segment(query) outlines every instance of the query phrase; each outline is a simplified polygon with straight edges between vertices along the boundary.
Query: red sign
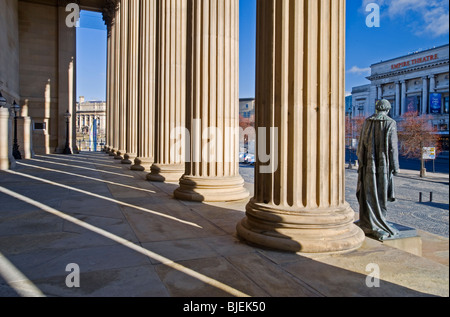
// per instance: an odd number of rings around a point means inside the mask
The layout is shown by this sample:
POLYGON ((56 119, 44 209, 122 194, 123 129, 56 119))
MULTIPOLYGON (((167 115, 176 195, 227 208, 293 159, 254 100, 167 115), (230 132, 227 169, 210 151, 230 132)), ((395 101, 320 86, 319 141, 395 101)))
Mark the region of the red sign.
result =
POLYGON ((419 64, 438 59, 438 54, 433 54, 435 55, 431 55, 424 57, 413 59, 412 60, 399 63, 391 65, 391 69, 393 70, 414 65, 419 64))

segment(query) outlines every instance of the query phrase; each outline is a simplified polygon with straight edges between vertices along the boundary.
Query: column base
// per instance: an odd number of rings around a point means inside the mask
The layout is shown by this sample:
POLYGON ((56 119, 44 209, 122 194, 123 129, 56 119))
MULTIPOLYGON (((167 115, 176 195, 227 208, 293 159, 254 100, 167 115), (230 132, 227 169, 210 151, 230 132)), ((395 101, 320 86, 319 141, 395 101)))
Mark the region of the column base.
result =
POLYGON ((150 168, 153 162, 153 159, 151 158, 144 158, 136 157, 134 161, 134 165, 132 165, 130 169, 136 171, 150 171, 150 168))
POLYGON ((124 156, 123 155, 127 152, 122 150, 118 150, 114 152, 116 153, 115 154, 114 159, 117 160, 123 160, 124 158, 124 156))
POLYGON ((111 148, 110 147, 109 153, 108 151, 109 156, 116 156, 117 149, 111 148))
POLYGON ((121 162, 121 164, 128 165, 132 165, 134 161, 137 156, 136 154, 130 153, 126 153, 124 156, 124 157, 121 162))
POLYGON ((353 251, 360 248, 365 239, 363 231, 354 224, 354 212, 348 204, 334 209, 298 210, 291 208, 285 208, 278 206, 255 203, 252 199, 247 206, 247 216, 237 226, 237 232, 239 237, 248 242, 266 248, 290 252, 307 253, 344 253, 353 251))
POLYGON ((180 181, 180 187, 173 193, 176 199, 191 201, 206 202, 221 202, 242 200, 249 197, 249 192, 244 186, 244 181, 241 176, 229 177, 215 177, 207 178, 195 177, 184 175, 180 181))
POLYGON ((151 172, 147 176, 147 180, 155 182, 159 182, 178 183, 185 172, 185 163, 181 164, 170 164, 166 165, 154 164, 151 167, 151 172))

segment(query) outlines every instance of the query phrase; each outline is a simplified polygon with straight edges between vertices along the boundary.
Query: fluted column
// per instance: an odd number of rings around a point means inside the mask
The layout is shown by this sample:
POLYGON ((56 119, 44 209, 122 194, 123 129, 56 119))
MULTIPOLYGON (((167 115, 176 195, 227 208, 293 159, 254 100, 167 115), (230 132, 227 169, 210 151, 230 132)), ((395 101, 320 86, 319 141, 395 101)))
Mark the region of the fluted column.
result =
POLYGON ((255 244, 270 248, 296 252, 313 253, 344 252, 360 247, 364 239, 364 234, 354 223, 355 214, 345 199, 345 93, 345 0, 268 0, 257 2, 256 126, 267 130, 267 136, 271 127, 275 139, 265 138, 258 129, 258 158, 255 170, 255 194, 246 208, 246 217, 236 226, 240 237, 255 244), (260 159, 268 152, 272 168, 268 168, 260 159))
POLYGON ((112 102, 111 119, 111 128, 112 142, 110 152, 110 156, 116 156, 119 149, 119 117, 120 83, 121 85, 120 74, 120 65, 121 60, 120 51, 120 46, 121 42, 120 31, 121 20, 120 9, 121 4, 120 1, 117 1, 116 6, 114 17, 114 22, 112 26, 112 43, 111 41, 112 49, 112 80, 111 84, 112 96, 113 104, 112 102))
POLYGON ((113 19, 111 11, 107 20, 107 78, 107 82, 106 89, 107 87, 106 116, 106 120, 105 124, 106 130, 106 137, 104 149, 105 153, 109 154, 112 148, 112 133, 111 129, 112 125, 112 107, 114 102, 113 99, 113 92, 112 88, 113 84, 113 75, 112 70, 113 72, 113 31, 112 29, 113 19))
POLYGON ((126 153, 127 139, 127 109, 129 100, 128 99, 128 64, 128 32, 129 18, 128 13, 129 5, 129 1, 120 1, 120 7, 119 11, 120 21, 119 31, 120 35, 119 53, 120 65, 118 71, 118 88, 119 92, 118 107, 119 108, 118 115, 118 125, 117 129, 118 133, 118 149, 116 153, 115 159, 119 160, 123 160, 126 153))
POLYGON ((139 9, 141 0, 128 0, 128 59, 127 80, 128 84, 126 109, 127 117, 125 128, 126 132, 126 153, 123 160, 120 162, 123 164, 133 164, 134 160, 137 156, 138 138, 138 109, 139 87, 139 49, 140 45, 139 41, 140 29, 139 31, 140 20, 139 9))
POLYGON ((149 169, 154 160, 154 130, 155 118, 154 114, 155 106, 155 62, 156 10, 156 1, 142 1, 140 5, 140 38, 139 61, 140 59, 139 88, 138 117, 138 131, 137 140, 138 138, 137 156, 131 169, 139 171, 151 170, 149 169))
POLYGON ((188 32, 187 105, 186 126, 190 133, 191 148, 189 160, 186 164, 186 171, 180 182, 180 186, 174 193, 176 198, 185 200, 202 201, 228 201, 244 199, 248 197, 249 193, 244 187, 244 182, 239 173, 239 160, 238 156, 239 138, 239 103, 239 0, 189 0, 188 5, 188 32))
POLYGON ((146 178, 151 181, 168 182, 178 182, 185 170, 183 148, 177 148, 177 143, 180 139, 176 133, 176 128, 185 129, 186 87, 186 30, 187 0, 163 0, 158 2, 157 6, 159 21, 157 33, 157 81, 156 104, 156 120, 155 161, 151 168, 151 172, 146 178))

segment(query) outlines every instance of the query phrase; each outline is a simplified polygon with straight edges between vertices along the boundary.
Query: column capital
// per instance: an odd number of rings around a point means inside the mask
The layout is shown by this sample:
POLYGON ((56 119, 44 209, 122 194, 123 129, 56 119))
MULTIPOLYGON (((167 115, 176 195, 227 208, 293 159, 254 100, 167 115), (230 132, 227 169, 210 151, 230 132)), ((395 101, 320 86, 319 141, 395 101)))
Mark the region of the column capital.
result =
POLYGON ((433 75, 429 75, 428 78, 431 79, 435 79, 436 78, 436 74, 431 74, 433 75))
POLYGON ((115 15, 117 10, 117 4, 118 0, 106 0, 105 6, 103 7, 102 11, 103 19, 108 29, 108 37, 110 34, 111 27, 114 22, 115 15))

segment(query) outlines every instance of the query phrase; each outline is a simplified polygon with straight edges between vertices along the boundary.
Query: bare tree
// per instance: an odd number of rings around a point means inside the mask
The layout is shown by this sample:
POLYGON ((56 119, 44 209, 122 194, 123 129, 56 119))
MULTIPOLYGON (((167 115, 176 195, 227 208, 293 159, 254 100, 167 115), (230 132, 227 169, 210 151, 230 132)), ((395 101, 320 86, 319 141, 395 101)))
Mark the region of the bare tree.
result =
POLYGON ((412 111, 404 114, 398 125, 398 132, 400 147, 400 153, 408 158, 415 158, 421 160, 421 166, 420 177, 425 177, 426 173, 424 155, 424 147, 435 147, 438 152, 439 148, 439 137, 437 133, 437 129, 432 126, 432 116, 428 115, 421 115, 417 112, 412 111))
MULTIPOLYGON (((346 140, 347 140, 346 144, 353 152, 353 141, 354 139, 359 140, 362 128, 366 118, 365 117, 360 115, 361 116, 350 117, 352 116, 346 116, 346 123, 345 128, 346 140)), ((352 166, 352 162, 350 157, 350 163, 349 167, 351 170, 352 166)))

